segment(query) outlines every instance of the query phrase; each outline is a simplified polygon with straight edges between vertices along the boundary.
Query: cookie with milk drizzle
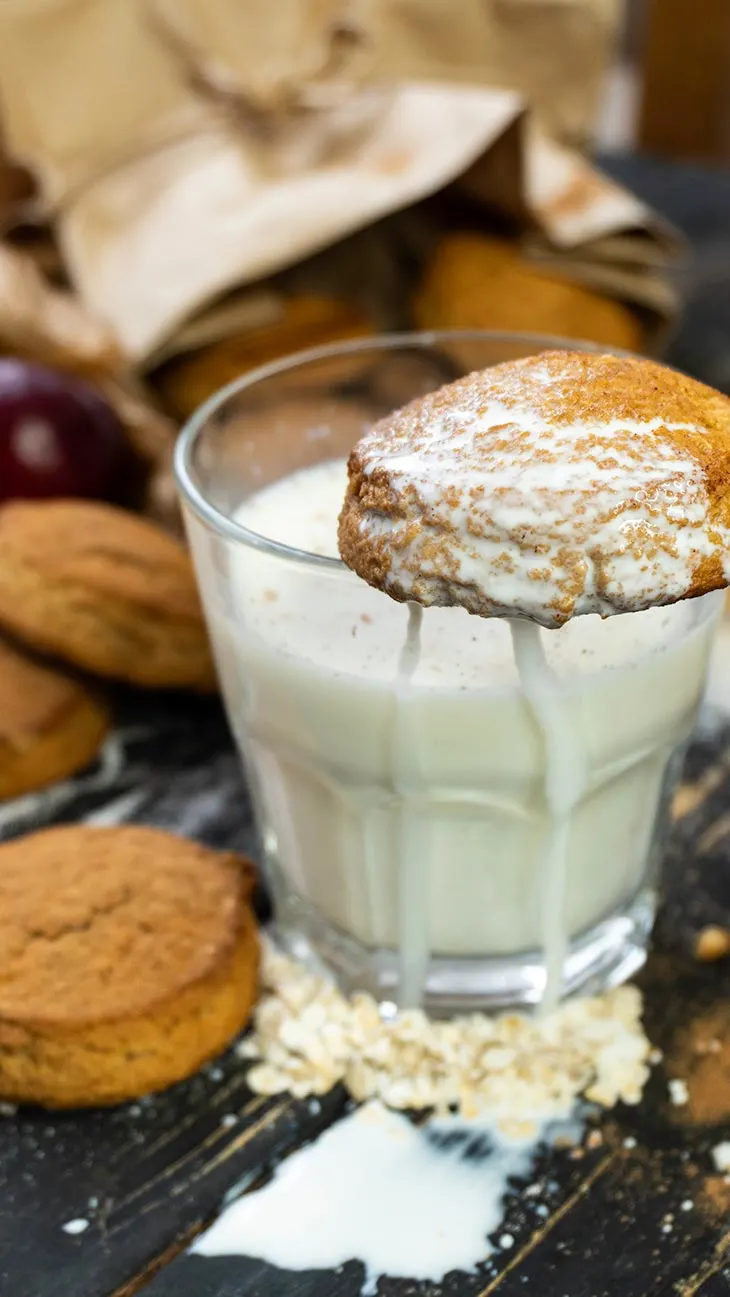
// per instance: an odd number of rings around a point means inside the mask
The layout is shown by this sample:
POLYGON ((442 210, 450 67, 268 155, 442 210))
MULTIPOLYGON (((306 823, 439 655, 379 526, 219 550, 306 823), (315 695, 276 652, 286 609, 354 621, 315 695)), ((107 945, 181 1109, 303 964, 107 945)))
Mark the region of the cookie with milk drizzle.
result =
POLYGON ((416 400, 370 427, 350 454, 346 496, 339 523, 340 556, 362 578, 395 599, 430 606, 461 606, 477 616, 526 617, 549 629, 559 627, 576 615, 626 613, 702 595, 730 584, 730 400, 707 386, 646 359, 554 350, 472 374, 416 400))

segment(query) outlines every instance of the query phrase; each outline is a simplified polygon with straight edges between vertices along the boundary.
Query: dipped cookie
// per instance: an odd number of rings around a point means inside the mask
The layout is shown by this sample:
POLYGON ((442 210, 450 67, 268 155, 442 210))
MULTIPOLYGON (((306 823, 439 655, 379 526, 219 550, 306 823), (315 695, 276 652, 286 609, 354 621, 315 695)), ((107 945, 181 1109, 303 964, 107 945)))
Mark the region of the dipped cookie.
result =
POLYGON ((398 600, 430 605, 459 605, 480 616, 525 617, 551 629, 580 614, 637 611, 707 593, 730 584, 730 399, 664 366, 638 359, 555 351, 503 364, 462 379, 416 401, 373 426, 356 445, 349 459, 349 484, 339 524, 339 548, 345 563, 366 581, 398 600))

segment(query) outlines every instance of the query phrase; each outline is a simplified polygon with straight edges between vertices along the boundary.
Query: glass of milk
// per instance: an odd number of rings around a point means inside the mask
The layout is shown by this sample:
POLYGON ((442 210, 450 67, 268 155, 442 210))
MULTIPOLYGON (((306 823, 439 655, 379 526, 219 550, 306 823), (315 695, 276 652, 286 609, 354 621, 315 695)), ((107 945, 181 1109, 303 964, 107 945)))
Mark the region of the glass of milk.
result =
POLYGON ((455 332, 387 338, 315 350, 248 374, 210 400, 194 417, 178 443, 175 469, 228 714, 245 765, 280 937, 293 954, 327 964, 345 989, 362 988, 395 1005, 422 1005, 432 1012, 537 1004, 547 995, 553 966, 552 995, 606 989, 633 974, 645 958, 672 795, 700 702, 721 595, 614 618, 584 617, 540 637, 555 678, 561 713, 580 747, 584 778, 558 853, 545 792, 546 744, 519 681, 508 622, 475 618, 460 609, 425 609, 416 659, 403 668, 409 610, 361 582, 337 558, 337 517, 345 492, 347 454, 366 426, 407 401, 473 370, 561 345, 552 339, 455 332))

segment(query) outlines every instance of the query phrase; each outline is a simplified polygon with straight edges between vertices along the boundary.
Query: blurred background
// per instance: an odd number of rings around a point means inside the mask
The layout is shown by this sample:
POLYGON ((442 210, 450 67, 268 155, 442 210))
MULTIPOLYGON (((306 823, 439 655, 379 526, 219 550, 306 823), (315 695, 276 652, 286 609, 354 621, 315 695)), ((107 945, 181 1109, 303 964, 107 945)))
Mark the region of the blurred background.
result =
POLYGON ((694 5, 677 0, 625 0, 620 13, 617 46, 607 78, 597 129, 597 147, 613 152, 625 152, 638 148, 671 159, 728 166, 730 162, 730 18, 723 0, 702 0, 694 5))
POLYGON ((730 51, 730 7, 722 0, 699 0, 691 5, 683 0, 628 0, 622 5, 615 52, 607 71, 597 120, 595 148, 609 170, 666 214, 688 238, 686 254, 674 270, 682 309, 675 333, 668 345, 667 358, 725 391, 730 391, 730 51))

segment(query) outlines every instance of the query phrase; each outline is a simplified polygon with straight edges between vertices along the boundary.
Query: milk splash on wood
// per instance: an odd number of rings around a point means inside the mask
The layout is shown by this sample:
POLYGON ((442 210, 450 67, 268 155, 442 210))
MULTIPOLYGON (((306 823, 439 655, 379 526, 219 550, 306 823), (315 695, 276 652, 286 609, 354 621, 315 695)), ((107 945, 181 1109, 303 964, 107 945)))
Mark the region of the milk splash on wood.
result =
POLYGON ((345 1117, 309 1146, 289 1156, 265 1187, 245 1196, 226 1209, 216 1223, 197 1240, 192 1251, 202 1256, 247 1255, 289 1271, 332 1269, 358 1259, 365 1267, 364 1293, 375 1293, 379 1276, 437 1282, 451 1271, 471 1272, 495 1250, 488 1237, 500 1226, 509 1180, 528 1174, 538 1137, 510 1140, 493 1129, 456 1118, 433 1119, 421 1128, 374 1102, 345 1117))

